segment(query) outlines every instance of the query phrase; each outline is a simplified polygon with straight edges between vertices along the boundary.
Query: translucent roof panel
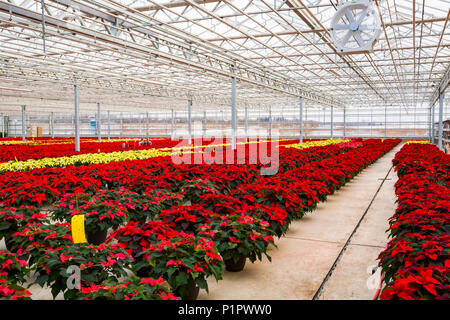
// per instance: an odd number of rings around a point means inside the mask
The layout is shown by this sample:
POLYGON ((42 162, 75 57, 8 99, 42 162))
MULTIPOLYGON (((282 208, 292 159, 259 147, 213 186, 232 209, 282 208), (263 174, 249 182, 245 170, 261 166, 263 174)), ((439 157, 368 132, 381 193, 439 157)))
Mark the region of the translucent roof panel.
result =
POLYGON ((391 105, 401 106, 406 109, 429 104, 434 92, 448 70, 450 58, 450 0, 376 0, 372 2, 380 14, 382 30, 373 52, 347 55, 339 54, 331 38, 330 23, 343 0, 123 0, 119 1, 97 0, 0 0, 0 79, 14 82, 17 87, 33 87, 34 94, 16 92, 16 96, 26 95, 47 98, 59 91, 65 92, 67 85, 77 83, 89 97, 96 97, 99 101, 108 99, 112 92, 121 94, 126 102, 127 96, 144 95, 180 99, 193 99, 212 106, 224 106, 230 101, 230 80, 234 75, 238 82, 238 103, 263 107, 275 104, 286 97, 293 100, 302 96, 314 103, 339 107, 346 105, 363 107, 391 105))

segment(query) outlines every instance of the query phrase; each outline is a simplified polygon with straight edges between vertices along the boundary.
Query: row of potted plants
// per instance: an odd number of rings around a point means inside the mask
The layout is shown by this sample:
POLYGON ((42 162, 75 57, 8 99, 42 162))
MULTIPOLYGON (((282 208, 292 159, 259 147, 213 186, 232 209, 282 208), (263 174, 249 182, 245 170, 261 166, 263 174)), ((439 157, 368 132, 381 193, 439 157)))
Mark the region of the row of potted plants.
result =
MULTIPOLYGON (((305 210, 311 210, 319 200, 318 196, 323 199, 360 170, 392 147, 396 142, 380 144, 376 141, 367 141, 365 145, 326 152, 322 148, 305 153, 303 173, 320 170, 320 174, 310 175, 307 183, 301 177, 292 182, 293 170, 301 170, 302 165, 295 168, 283 167, 281 175, 268 178, 259 177, 252 180, 261 182, 263 192, 255 196, 254 189, 258 187, 256 181, 236 190, 236 186, 244 186, 245 179, 229 182, 233 187, 218 187, 215 172, 207 170, 209 179, 191 180, 179 188, 184 200, 190 201, 191 205, 181 205, 175 202, 182 200, 174 194, 166 193, 153 194, 145 191, 141 194, 123 188, 97 191, 93 193, 79 193, 62 196, 53 211, 55 218, 64 221, 50 226, 37 208, 27 207, 18 208, 19 212, 26 211, 29 222, 18 232, 14 234, 13 249, 32 264, 32 270, 39 273, 37 283, 51 285, 54 296, 64 290, 67 276, 61 278, 61 273, 75 261, 98 266, 92 269, 83 267, 81 278, 86 281, 81 292, 95 293, 95 298, 112 293, 101 282, 108 281, 108 288, 118 286, 125 292, 123 284, 133 280, 119 280, 126 266, 142 276, 165 279, 179 296, 187 297, 194 296, 199 287, 207 289, 205 278, 212 275, 220 280, 225 261, 230 269, 240 269, 247 258, 254 261, 266 254, 269 244, 273 244, 273 235, 281 236, 286 230, 290 220, 301 217, 305 210), (104 245, 72 245, 69 230, 68 218, 79 213, 86 213, 86 227, 88 232, 108 227, 117 227, 127 221, 127 225, 115 231, 104 245), (108 274, 114 273, 115 277, 105 277, 105 266, 112 267, 108 274), (109 252, 109 256, 92 254, 100 250, 109 252), (339 163, 343 169, 337 171, 332 167, 339 163), (203 265, 204 261, 215 261, 215 265, 203 265), (336 178, 327 184, 323 183, 324 179, 328 180, 332 176, 336 178), (121 263, 115 262, 116 255, 121 257, 121 263), (207 245, 205 253, 198 249, 207 245), (279 185, 277 192, 273 192, 274 185, 279 185), (323 191, 315 192, 316 187, 322 187, 323 191), (290 187, 281 189, 283 183, 290 187), (100 257, 98 261, 88 257, 100 257), (301 194, 304 198, 300 198, 294 194, 301 194), (119 253, 113 250, 125 249, 119 253), (156 216, 160 221, 152 221, 156 216), (168 206, 164 210, 165 200, 168 206)), ((79 291, 65 291, 65 297, 69 299, 79 298, 79 291)), ((286 152, 286 158, 293 158, 294 151, 290 150, 286 152)), ((200 171, 205 177, 205 172, 196 167, 200 171)))
POLYGON ((389 242, 386 249, 379 255, 380 265, 384 274, 384 288, 379 299, 403 299, 407 300, 426 299, 450 300, 450 240, 449 236, 450 228, 450 181, 449 177, 450 167, 450 157, 438 149, 435 145, 419 143, 412 143, 406 145, 398 152, 393 160, 399 179, 395 186, 398 204, 395 214, 389 219, 390 226, 389 231, 392 238, 389 242))
POLYGON ((127 140, 114 140, 112 141, 106 140, 99 142, 81 140, 80 152, 75 152, 75 145, 74 141, 65 142, 63 141, 55 140, 55 143, 51 144, 47 142, 43 144, 41 143, 11 145, 0 145, 0 162, 17 161, 23 161, 31 159, 38 159, 64 157, 80 154, 99 153, 108 153, 117 151, 138 150, 157 148, 170 147, 175 145, 178 143, 169 139, 153 140, 151 145, 139 145, 139 140, 127 140))
MULTIPOLYGON (((248 146, 243 156, 240 150, 234 152, 234 163, 237 163, 237 158, 245 156, 243 165, 190 165, 184 164, 174 165, 170 157, 158 157, 140 160, 127 160, 79 166, 67 165, 66 167, 44 168, 33 169, 21 172, 5 172, 0 175, 0 182, 3 187, 0 191, 0 204, 8 206, 19 206, 23 204, 38 206, 44 206, 52 203, 61 195, 70 192, 89 192, 94 193, 100 188, 116 188, 122 186, 137 192, 156 189, 168 189, 177 190, 183 185, 183 181, 191 180, 204 174, 210 175, 214 183, 224 188, 234 188, 239 181, 253 181, 259 176, 260 160, 250 164, 250 158, 248 146)), ((280 166, 287 167, 296 163, 293 159, 297 156, 309 159, 316 159, 340 152, 341 148, 335 146, 312 147, 301 152, 293 148, 281 148, 280 159, 280 166), (285 157, 290 159, 284 160, 285 157)))
MULTIPOLYGON (((166 149, 180 146, 184 148, 182 139, 158 138, 151 139, 150 143, 136 139, 110 139, 99 142, 90 138, 81 140, 80 151, 75 151, 75 143, 72 139, 57 138, 53 139, 48 139, 44 140, 38 139, 26 142, 13 140, 0 142, 0 163, 12 161, 24 161, 33 159, 35 160, 49 158, 68 157, 81 154, 104 153, 108 153, 122 151, 154 149, 163 149, 160 151, 171 151, 166 149)), ((194 139, 192 144, 198 147, 205 147, 210 145, 217 148, 218 146, 214 144, 212 139, 194 139)), ((284 139, 281 144, 293 143, 296 139, 284 139)), ((225 138, 221 144, 228 142, 225 138)), ((238 144, 246 142, 238 140, 238 144)))

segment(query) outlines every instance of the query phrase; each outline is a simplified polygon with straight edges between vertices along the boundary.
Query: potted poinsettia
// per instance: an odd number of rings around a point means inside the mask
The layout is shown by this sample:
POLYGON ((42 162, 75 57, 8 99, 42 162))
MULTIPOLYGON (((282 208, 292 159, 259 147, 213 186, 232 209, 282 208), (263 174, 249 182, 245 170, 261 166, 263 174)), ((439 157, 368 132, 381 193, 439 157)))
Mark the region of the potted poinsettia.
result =
POLYGON ((271 205, 278 205, 288 213, 285 223, 289 224, 292 220, 301 218, 304 214, 304 201, 284 182, 278 180, 274 180, 264 179, 266 180, 256 183, 240 185, 237 189, 230 192, 230 195, 239 199, 244 202, 246 202, 250 205, 256 203, 270 206, 271 205))
POLYGON ((0 251, 0 277, 7 278, 9 282, 13 283, 24 282, 25 280, 25 276, 29 275, 29 271, 27 262, 19 258, 16 254, 4 251, 0 251))
POLYGON ((135 276, 131 276, 121 281, 114 279, 109 279, 98 285, 93 284, 86 287, 81 287, 82 299, 85 300, 179 300, 179 298, 175 296, 167 282, 161 278, 156 279, 148 278, 142 278, 135 276))
POLYGON ((72 244, 73 242, 71 232, 71 225, 68 223, 61 223, 57 222, 53 224, 38 222, 30 222, 13 234, 10 242, 13 249, 21 259, 27 260, 31 267, 36 260, 36 259, 41 256, 44 251, 49 248, 72 244))
POLYGON ((269 227, 269 223, 256 217, 247 215, 244 210, 235 214, 221 216, 220 219, 214 219, 210 224, 206 224, 199 227, 199 235, 203 235, 211 237, 214 241, 225 263, 226 270, 234 272, 243 270, 247 257, 252 263, 258 259, 261 260, 263 253, 271 262, 271 257, 267 254, 269 244, 274 245, 273 232, 269 227))
POLYGON ((67 222, 71 222, 72 217, 76 215, 85 215, 85 229, 87 240, 89 243, 97 245, 104 242, 109 228, 116 229, 121 225, 126 222, 127 216, 126 208, 121 204, 119 200, 111 200, 103 197, 103 194, 97 195, 81 194, 67 195, 58 202, 53 209, 54 216, 59 220, 67 222))
POLYGON ((287 211, 282 208, 278 205, 274 204, 270 205, 266 205, 260 204, 255 203, 254 205, 248 206, 249 207, 248 211, 253 215, 263 220, 268 222, 275 235, 279 238, 287 232, 289 225, 287 221, 287 217, 288 215, 287 211))
POLYGON ((20 228, 25 226, 28 223, 34 221, 45 221, 47 217, 47 213, 40 213, 39 209, 35 207, 22 205, 19 208, 11 207, 0 208, 0 239, 4 238, 6 246, 9 251, 13 250, 13 246, 11 242, 13 234, 19 231, 20 228))
POLYGON ((71 244, 73 245, 60 246, 53 248, 48 248, 36 261, 32 268, 38 275, 35 282, 41 286, 47 285, 51 287, 51 291, 54 298, 62 291, 65 299, 78 299, 82 293, 80 290, 82 286, 98 285, 109 279, 118 279, 128 275, 126 270, 130 270, 133 260, 126 250, 122 248, 117 244, 102 244, 98 246, 87 244, 71 244), (68 288, 69 278, 74 279, 74 275, 73 270, 68 267, 79 266, 80 286, 73 282, 73 288, 68 288))
POLYGON ((159 221, 149 221, 145 223, 141 223, 137 221, 129 221, 126 225, 116 230, 109 235, 106 241, 108 243, 118 243, 120 246, 128 251, 136 262, 142 260, 142 255, 139 255, 145 247, 161 238, 176 236, 179 233, 165 222, 159 221))
POLYGON ((265 205, 250 201, 245 202, 240 200, 237 198, 221 194, 206 194, 201 197, 201 205, 216 214, 223 215, 227 215, 234 214, 238 211, 246 211, 246 214, 268 221, 271 228, 279 238, 287 231, 288 227, 286 210, 275 204, 265 205))
POLYGON ((131 191, 124 191, 118 199, 123 206, 127 209, 128 215, 128 220, 145 222, 149 219, 152 219, 163 210, 182 203, 183 199, 183 195, 174 193, 155 190, 151 191, 145 192, 141 194, 131 191))
POLYGON ((173 228, 179 231, 182 231, 190 233, 196 233, 198 227, 203 224, 208 223, 215 217, 218 217, 218 215, 204 208, 202 205, 180 205, 174 206, 169 209, 163 210, 158 216, 162 221, 169 224, 173 228))
POLYGON ((0 300, 31 300, 30 295, 31 297, 31 293, 26 289, 16 284, 9 284, 7 280, 3 278, 0 278, 0 300))
POLYGON ((213 276, 218 280, 222 279, 222 272, 224 267, 222 259, 213 241, 204 237, 200 237, 184 232, 178 232, 165 235, 159 235, 155 241, 148 241, 150 242, 139 255, 142 255, 142 260, 136 263, 135 267, 138 272, 145 272, 147 277, 162 278, 166 280, 173 289, 175 294, 185 300, 194 300, 198 297, 199 289, 205 289, 208 293, 208 286, 206 280, 207 276, 213 276))
POLYGON ((14 254, 2 251, 0 251, 0 300, 29 300, 30 292, 24 288, 21 284, 25 282, 25 277, 29 275, 30 271, 28 265, 26 261, 21 259, 14 254))
POLYGON ((197 179, 188 181, 181 187, 180 192, 184 197, 185 201, 189 201, 193 204, 199 202, 202 195, 207 194, 213 194, 218 193, 218 187, 212 183, 208 180, 204 179, 197 179))

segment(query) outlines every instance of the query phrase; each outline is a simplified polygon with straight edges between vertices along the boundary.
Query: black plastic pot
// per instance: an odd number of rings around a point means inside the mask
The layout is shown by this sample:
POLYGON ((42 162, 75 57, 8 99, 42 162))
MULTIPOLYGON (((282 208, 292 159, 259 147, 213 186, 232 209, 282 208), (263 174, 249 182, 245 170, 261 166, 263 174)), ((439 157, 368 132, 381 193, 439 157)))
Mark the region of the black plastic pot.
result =
POLYGON ((175 290, 175 295, 179 296, 183 300, 196 300, 199 294, 199 290, 200 290, 199 286, 193 281, 189 281, 188 285, 187 286, 187 290, 183 290, 186 291, 182 293, 180 289, 175 290))
POLYGON ((227 271, 234 272, 238 272, 243 270, 246 262, 246 256, 240 256, 240 258, 235 262, 233 258, 225 260, 224 261, 226 268, 227 271))
POLYGON ((148 267, 144 267, 142 268, 137 271, 136 272, 136 276, 140 277, 141 278, 145 278, 150 277, 150 268, 148 267))
POLYGON ((98 245, 102 244, 106 240, 107 236, 107 229, 104 230, 95 232, 87 232, 86 237, 87 235, 87 241, 89 244, 98 245))

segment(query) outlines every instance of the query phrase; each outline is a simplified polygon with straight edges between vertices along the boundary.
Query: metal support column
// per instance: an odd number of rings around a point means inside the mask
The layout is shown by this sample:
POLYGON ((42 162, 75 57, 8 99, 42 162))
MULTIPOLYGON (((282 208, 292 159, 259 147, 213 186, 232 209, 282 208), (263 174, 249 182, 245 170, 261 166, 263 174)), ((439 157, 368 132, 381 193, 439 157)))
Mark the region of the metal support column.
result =
POLYGON ((431 143, 435 144, 435 107, 433 104, 432 109, 432 136, 431 143))
POLYGON ((232 136, 232 150, 236 150, 236 83, 235 70, 233 67, 232 70, 233 76, 231 82, 232 87, 231 98, 231 116, 232 136))
POLYGON ((74 116, 75 136, 75 151, 79 152, 80 150, 80 142, 79 123, 79 110, 78 93, 78 89, 76 83, 74 86, 74 116))
POLYGON ((443 150, 443 111, 444 97, 444 93, 440 93, 439 96, 439 105, 438 132, 438 148, 441 150, 443 150))
POLYGON ((171 138, 173 141, 174 137, 174 130, 175 120, 174 109, 171 109, 171 138))
POLYGON ((50 119, 51 136, 51 137, 53 140, 55 136, 54 131, 54 112, 51 112, 50 119))
POLYGON ((192 100, 188 100, 188 142, 190 146, 192 142, 191 120, 191 116, 192 100))
POLYGON ((432 109, 430 106, 429 111, 429 119, 428 123, 429 131, 429 138, 431 144, 432 138, 432 109))
POLYGON ((299 120, 299 132, 300 136, 299 141, 301 143, 303 143, 303 97, 300 97, 300 101, 299 120))
POLYGON ((245 131, 245 136, 247 142, 248 136, 248 107, 245 107, 244 125, 245 131))
MULTIPOLYGON (((306 122, 307 124, 308 120, 308 110, 309 109, 305 108, 305 116, 303 121, 304 123, 306 122)), ((302 130, 302 132, 304 132, 305 139, 308 135, 308 131, 307 130, 305 131, 302 130)), ((303 130, 303 127, 302 128, 303 130)))
POLYGON ((384 138, 387 138, 387 105, 385 105, 385 119, 384 138))
POLYGON ((96 120, 97 130, 98 142, 101 142, 101 120, 100 107, 100 103, 97 103, 97 122, 96 120))
POLYGON ((149 114, 150 113, 146 112, 146 139, 149 140, 149 114))
POLYGON ((108 127, 108 140, 112 139, 111 138, 111 126, 110 128, 111 123, 110 112, 108 109, 107 113, 108 127))
POLYGON ((2 112, 1 115, 1 135, 2 139, 4 137, 5 125, 4 116, 2 112))
POLYGON ((22 129, 22 141, 26 141, 26 137, 25 120, 25 107, 26 109, 25 105, 22 105, 21 108, 21 113, 22 129))
POLYGON ((206 111, 204 111, 203 116, 202 129, 203 133, 203 137, 206 137, 207 127, 207 118, 206 111))
POLYGON ((330 134, 332 140, 334 137, 334 117, 333 119, 334 113, 334 107, 331 107, 331 113, 330 130, 330 134))
POLYGON ((121 126, 120 132, 120 136, 122 139, 123 135, 123 114, 121 111, 120 116, 120 128, 121 126))
POLYGON ((269 139, 273 138, 272 137, 272 117, 271 106, 269 106, 269 139))
POLYGON ((343 112, 343 136, 345 139, 346 135, 346 107, 344 107, 343 112))

